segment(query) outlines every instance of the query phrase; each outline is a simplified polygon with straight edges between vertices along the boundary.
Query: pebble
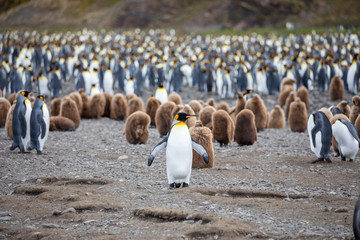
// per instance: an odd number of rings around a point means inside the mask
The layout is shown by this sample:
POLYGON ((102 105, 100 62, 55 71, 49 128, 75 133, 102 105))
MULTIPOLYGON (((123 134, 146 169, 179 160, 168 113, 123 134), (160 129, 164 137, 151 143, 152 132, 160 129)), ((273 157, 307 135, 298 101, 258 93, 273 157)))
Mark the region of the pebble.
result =
POLYGON ((12 217, 10 216, 2 216, 4 217, 0 217, 0 221, 8 221, 12 219, 12 217))
POLYGON ((3 211, 1 212, 0 213, 0 217, 7 216, 12 216, 12 213, 8 211, 3 211))
POLYGON ((199 204, 203 206, 211 204, 213 202, 209 200, 207 201, 202 202, 199 204))
POLYGON ((77 213, 76 212, 75 208, 71 207, 72 208, 65 209, 64 212, 63 210, 61 214, 73 213, 77 213))
POLYGON ((119 156, 117 160, 123 160, 128 159, 128 156, 126 155, 121 155, 123 156, 119 156))
POLYGON ((335 209, 335 211, 333 212, 338 213, 342 213, 349 212, 349 209, 346 207, 343 207, 335 209))
POLYGON ((44 228, 59 228, 61 227, 57 224, 51 223, 45 223, 40 225, 44 228))

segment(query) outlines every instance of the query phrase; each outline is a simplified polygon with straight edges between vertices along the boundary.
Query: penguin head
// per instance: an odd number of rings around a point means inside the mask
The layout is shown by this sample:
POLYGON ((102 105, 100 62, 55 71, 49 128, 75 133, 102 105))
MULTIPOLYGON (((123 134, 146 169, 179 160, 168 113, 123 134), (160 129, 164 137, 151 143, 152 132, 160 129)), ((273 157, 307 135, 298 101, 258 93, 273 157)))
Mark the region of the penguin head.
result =
POLYGON ((190 115, 182 112, 177 114, 176 114, 174 118, 175 120, 185 122, 188 118, 193 117, 198 117, 198 115, 190 115))
POLYGON ((164 86, 164 84, 163 83, 159 83, 158 87, 161 88, 165 87, 164 86))
POLYGON ((26 91, 21 91, 20 94, 22 94, 25 98, 26 96, 26 98, 32 94, 32 92, 26 91))
POLYGON ((43 95, 38 95, 37 98, 42 99, 40 100, 45 101, 45 98, 47 98, 43 95))

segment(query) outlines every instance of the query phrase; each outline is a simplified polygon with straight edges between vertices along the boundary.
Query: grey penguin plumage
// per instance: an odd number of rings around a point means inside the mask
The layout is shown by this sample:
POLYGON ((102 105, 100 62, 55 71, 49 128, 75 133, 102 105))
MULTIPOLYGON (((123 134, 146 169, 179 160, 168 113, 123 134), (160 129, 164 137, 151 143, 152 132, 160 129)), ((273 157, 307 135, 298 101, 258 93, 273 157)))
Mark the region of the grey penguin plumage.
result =
POLYGON ((325 159, 327 162, 331 162, 329 155, 329 151, 331 146, 332 132, 330 121, 324 113, 320 111, 315 111, 309 116, 308 125, 308 130, 310 141, 311 149, 315 154, 319 158, 311 163, 315 163, 321 161, 325 159))
POLYGON ((18 95, 16 102, 15 108, 13 114, 12 124, 13 136, 13 143, 9 150, 15 150, 18 146, 23 154, 24 153, 28 142, 30 138, 30 125, 31 105, 30 101, 27 97, 31 94, 27 91, 21 91, 18 95))
POLYGON ((357 130, 354 125, 354 124, 347 120, 342 119, 338 119, 333 125, 332 123, 332 131, 333 135, 337 142, 338 146, 338 150, 342 161, 345 161, 348 156, 352 162, 355 158, 357 153, 358 153, 360 140, 358 134, 357 130))
POLYGON ((360 196, 359 196, 355 206, 353 218, 353 229, 354 235, 356 240, 359 240, 360 238, 360 196))
POLYGON ((46 141, 48 136, 50 123, 50 119, 49 112, 46 105, 44 101, 45 100, 44 96, 40 95, 36 98, 31 114, 30 119, 30 144, 28 148, 29 152, 30 151, 35 148, 36 149, 38 154, 41 154, 43 149, 44 144, 46 141))
POLYGON ((209 160, 209 156, 203 146, 191 138, 188 128, 185 123, 186 120, 191 117, 195 117, 197 115, 189 115, 185 113, 178 113, 173 120, 171 127, 169 131, 162 141, 157 144, 150 154, 148 161, 148 166, 152 166, 151 165, 155 157, 162 149, 166 148, 166 162, 168 181, 170 188, 180 187, 183 183, 183 187, 187 187, 189 183, 191 172, 193 155, 192 148, 201 155, 206 163, 208 164, 209 160))

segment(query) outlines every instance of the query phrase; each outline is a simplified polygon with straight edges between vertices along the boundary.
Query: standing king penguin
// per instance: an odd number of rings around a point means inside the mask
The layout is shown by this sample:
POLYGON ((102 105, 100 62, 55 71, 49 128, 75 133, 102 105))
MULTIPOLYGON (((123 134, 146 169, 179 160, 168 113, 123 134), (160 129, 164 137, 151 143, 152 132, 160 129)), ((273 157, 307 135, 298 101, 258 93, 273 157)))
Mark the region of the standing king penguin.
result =
POLYGON ((28 148, 29 152, 30 151, 35 148, 36 149, 38 154, 41 154, 43 149, 44 144, 47 139, 49 131, 50 121, 49 112, 46 105, 44 101, 44 96, 40 95, 36 98, 31 114, 30 119, 30 144, 28 148))
POLYGON ((27 91, 21 91, 18 95, 15 107, 13 114, 12 124, 13 132, 13 142, 10 148, 11 151, 16 149, 18 146, 22 153, 24 153, 28 142, 30 139, 30 117, 32 108, 31 103, 28 97, 31 93, 27 91))
POLYGON ((309 116, 307 129, 309 134, 311 149, 315 154, 319 158, 311 162, 314 163, 325 160, 330 163, 331 161, 329 157, 329 153, 331 145, 332 134, 332 130, 331 125, 329 120, 323 112, 319 111, 315 111, 309 116))
POLYGON ((164 87, 163 83, 160 83, 157 89, 155 94, 155 98, 159 100, 161 103, 162 104, 168 101, 168 95, 166 89, 164 87))
POLYGON ((335 138, 338 144, 338 148, 341 158, 342 162, 346 160, 346 156, 350 158, 350 162, 354 160, 359 149, 359 145, 360 141, 357 130, 353 124, 349 121, 342 119, 338 119, 332 126, 332 131, 335 138))
POLYGON ((355 240, 359 240, 360 238, 360 194, 359 197, 355 206, 353 218, 353 230, 355 238, 355 240))
POLYGON ((168 133, 160 143, 158 143, 152 151, 148 159, 148 166, 152 166, 151 165, 155 157, 162 149, 166 148, 166 161, 168 182, 171 189, 178 188, 183 184, 183 187, 188 187, 191 173, 193 154, 192 149, 199 153, 208 165, 209 158, 207 153, 203 146, 191 138, 188 128, 185 123, 186 120, 191 117, 196 117, 196 115, 189 115, 185 113, 179 113, 175 115, 171 128, 168 133))

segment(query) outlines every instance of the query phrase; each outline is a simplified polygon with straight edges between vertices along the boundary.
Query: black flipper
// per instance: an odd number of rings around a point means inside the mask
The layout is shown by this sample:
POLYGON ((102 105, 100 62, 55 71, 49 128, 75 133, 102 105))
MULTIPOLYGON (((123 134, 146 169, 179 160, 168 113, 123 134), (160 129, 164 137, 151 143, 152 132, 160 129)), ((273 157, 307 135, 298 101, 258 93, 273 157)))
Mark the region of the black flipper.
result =
POLYGON ((18 115, 19 119, 19 120, 21 128, 21 134, 22 138, 25 138, 26 137, 27 129, 27 125, 24 113, 20 112, 19 117, 18 115))
POLYGON ((45 136, 46 132, 46 124, 42 116, 41 115, 40 113, 38 116, 38 121, 40 125, 41 133, 41 138, 42 140, 45 136))
POLYGON ((201 155, 206 164, 210 163, 209 162, 209 157, 206 151, 202 145, 197 142, 197 141, 192 138, 191 137, 192 141, 192 148, 200 155, 201 155))
POLYGON ((163 140, 159 142, 154 148, 150 154, 149 158, 148 159, 148 166, 152 166, 151 165, 155 157, 162 149, 166 148, 167 145, 168 135, 162 139, 163 140))
POLYGON ((340 119, 338 120, 345 125, 348 129, 352 136, 360 143, 360 139, 358 135, 358 133, 356 127, 353 125, 354 124, 346 120, 340 119))
POLYGON ((356 240, 360 239, 360 197, 359 197, 355 206, 353 218, 353 229, 354 235, 356 240))

